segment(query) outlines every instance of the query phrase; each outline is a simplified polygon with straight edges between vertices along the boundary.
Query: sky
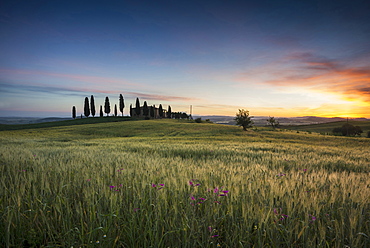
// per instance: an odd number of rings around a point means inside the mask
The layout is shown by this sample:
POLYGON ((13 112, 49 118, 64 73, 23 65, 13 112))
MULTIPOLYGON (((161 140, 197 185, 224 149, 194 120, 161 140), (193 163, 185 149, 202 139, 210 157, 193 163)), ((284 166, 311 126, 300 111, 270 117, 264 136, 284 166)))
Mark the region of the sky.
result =
POLYGON ((172 111, 189 112, 192 105, 192 115, 220 115, 235 116, 239 109, 249 110, 251 115, 283 117, 303 116, 342 117, 370 117, 370 1, 348 0, 334 0, 236 1, 230 0, 192 1, 132 0, 126 1, 34 0, 30 1, 2 0, 0 6, 0 116, 59 117, 71 117, 72 106, 76 106, 78 116, 83 112, 84 98, 94 95, 96 108, 104 104, 105 96, 109 97, 112 109, 122 93, 125 103, 124 115, 129 114, 129 104, 135 105, 136 97, 150 105, 162 105, 165 110, 170 104, 172 111))

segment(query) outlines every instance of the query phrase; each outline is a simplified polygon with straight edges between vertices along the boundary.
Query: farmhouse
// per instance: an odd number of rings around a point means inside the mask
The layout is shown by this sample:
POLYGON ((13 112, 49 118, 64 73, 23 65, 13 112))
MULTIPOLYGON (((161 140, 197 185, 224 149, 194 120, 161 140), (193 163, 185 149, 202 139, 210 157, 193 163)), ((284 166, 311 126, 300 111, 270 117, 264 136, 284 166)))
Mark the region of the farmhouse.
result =
MULTIPOLYGON (((160 114, 159 108, 158 108, 154 106, 148 106, 148 113, 147 117, 154 118, 156 119, 163 118, 167 116, 167 110, 163 109, 162 111, 163 113, 162 117, 160 114)), ((146 117, 144 114, 144 106, 141 106, 140 109, 140 114, 137 114, 137 111, 135 107, 131 108, 130 113, 131 117, 146 117)))

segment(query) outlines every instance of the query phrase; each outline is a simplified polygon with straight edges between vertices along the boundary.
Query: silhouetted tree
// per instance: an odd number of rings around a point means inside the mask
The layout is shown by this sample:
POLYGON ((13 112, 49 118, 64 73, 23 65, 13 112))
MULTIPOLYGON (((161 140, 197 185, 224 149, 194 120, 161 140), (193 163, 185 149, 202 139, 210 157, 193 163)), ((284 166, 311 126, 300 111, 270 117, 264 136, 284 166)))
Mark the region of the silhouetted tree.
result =
POLYGON ((76 108, 74 105, 72 108, 72 116, 74 120, 76 117, 76 108))
POLYGON ((103 117, 103 112, 102 105, 100 105, 100 117, 103 117))
POLYGON ((133 117, 133 113, 132 104, 130 104, 130 116, 133 117))
POLYGON ((87 118, 90 114, 89 101, 87 96, 86 98, 85 96, 84 109, 84 114, 87 118))
POLYGON ((117 110, 117 105, 115 103, 114 114, 116 117, 118 113, 117 110))
POLYGON ((172 112, 171 107, 169 104, 167 114, 167 118, 171 118, 171 110, 172 112))
POLYGON ((137 98, 136 101, 135 112, 137 116, 139 116, 141 112, 139 98, 137 98))
POLYGON ((122 95, 123 94, 120 94, 119 99, 119 105, 120 111, 122 114, 123 117, 123 111, 125 106, 124 103, 124 99, 122 95))
POLYGON ((105 104, 104 111, 107 115, 107 117, 110 112, 112 110, 110 108, 110 104, 108 96, 105 98, 105 104))
POLYGON ((91 109, 91 114, 94 118, 96 112, 95 108, 94 97, 95 96, 91 95, 90 103, 91 109))
POLYGON ((348 123, 347 123, 342 126, 343 127, 338 128, 334 128, 332 132, 337 135, 350 136, 357 136, 355 135, 361 136, 361 135, 363 132, 360 126, 354 126, 348 123))
POLYGON ((246 129, 252 127, 253 123, 254 122, 250 119, 254 117, 252 116, 250 116, 248 110, 240 109, 239 108, 239 113, 236 113, 236 117, 233 119, 236 121, 236 125, 242 126, 244 131, 248 130, 246 129))
POLYGON ((279 125, 279 121, 278 121, 273 117, 268 116, 270 117, 267 119, 268 125, 272 125, 270 126, 274 129, 278 127, 279 125))
POLYGON ((155 114, 154 110, 154 106, 152 106, 154 105, 150 106, 150 117, 153 118, 154 118, 155 114))
POLYGON ((146 117, 148 117, 149 113, 149 109, 146 101, 144 101, 143 110, 143 115, 146 117))
POLYGON ((160 103, 158 111, 159 113, 160 118, 164 117, 163 116, 163 108, 161 104, 160 103))

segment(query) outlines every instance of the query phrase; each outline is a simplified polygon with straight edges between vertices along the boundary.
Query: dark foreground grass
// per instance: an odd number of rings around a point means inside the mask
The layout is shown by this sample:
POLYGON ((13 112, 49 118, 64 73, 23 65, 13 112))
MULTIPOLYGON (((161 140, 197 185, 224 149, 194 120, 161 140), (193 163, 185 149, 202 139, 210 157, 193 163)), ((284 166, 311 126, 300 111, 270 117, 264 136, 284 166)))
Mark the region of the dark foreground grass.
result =
POLYGON ((370 167, 370 139, 338 137, 261 129, 245 132, 236 127, 202 123, 193 123, 171 120, 155 120, 151 121, 116 122, 17 130, 0 132, 0 246, 5 247, 346 247, 370 247, 370 220, 370 167))

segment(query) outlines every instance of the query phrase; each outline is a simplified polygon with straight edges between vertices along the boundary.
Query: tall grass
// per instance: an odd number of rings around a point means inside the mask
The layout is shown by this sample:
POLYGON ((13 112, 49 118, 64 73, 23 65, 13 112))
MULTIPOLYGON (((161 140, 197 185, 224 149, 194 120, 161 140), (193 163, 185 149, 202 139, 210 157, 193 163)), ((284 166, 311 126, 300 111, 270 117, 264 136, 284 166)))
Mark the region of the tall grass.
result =
POLYGON ((274 132, 265 130, 244 132, 235 127, 207 124, 199 124, 171 121, 136 121, 29 130, 1 131, 0 164, 0 245, 6 247, 310 247, 370 247, 370 161, 369 140, 364 138, 333 137, 287 132, 274 132))

